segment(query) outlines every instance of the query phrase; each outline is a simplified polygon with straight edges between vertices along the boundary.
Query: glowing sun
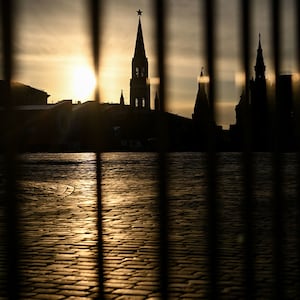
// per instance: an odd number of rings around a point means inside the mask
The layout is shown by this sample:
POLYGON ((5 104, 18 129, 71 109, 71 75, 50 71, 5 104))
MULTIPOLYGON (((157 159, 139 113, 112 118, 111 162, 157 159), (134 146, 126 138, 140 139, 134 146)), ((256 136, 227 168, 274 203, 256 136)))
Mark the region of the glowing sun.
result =
POLYGON ((96 79, 92 69, 87 66, 83 65, 79 65, 75 67, 74 68, 72 72, 73 77, 72 84, 73 94, 76 100, 91 100, 87 98, 94 96, 93 95, 93 93, 95 89, 96 83, 96 79))

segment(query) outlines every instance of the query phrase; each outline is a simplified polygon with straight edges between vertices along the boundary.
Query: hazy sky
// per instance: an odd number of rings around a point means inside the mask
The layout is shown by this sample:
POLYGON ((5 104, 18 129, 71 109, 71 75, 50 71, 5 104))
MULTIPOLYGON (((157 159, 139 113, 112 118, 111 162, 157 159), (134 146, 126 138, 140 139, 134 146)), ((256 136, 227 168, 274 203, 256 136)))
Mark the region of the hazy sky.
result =
MULTIPOLYGON (((48 99, 50 103, 64 99, 83 100, 93 99, 86 87, 91 83, 88 72, 91 68, 91 56, 85 0, 18 0, 17 28, 16 53, 16 67, 14 79, 21 82, 46 91, 51 95, 48 99)), ((146 53, 148 57, 150 78, 156 78, 155 40, 154 33, 153 0, 111 0, 106 2, 103 23, 100 78, 101 86, 101 101, 106 102, 119 102, 121 89, 124 93, 125 103, 129 104, 129 82, 131 75, 131 61, 134 50, 138 18, 135 10, 142 9, 142 23, 146 53)), ((169 0, 166 19, 168 36, 167 45, 167 91, 168 111, 191 118, 197 92, 197 78, 202 67, 206 67, 204 52, 205 46, 203 20, 203 8, 200 0, 169 0)), ((226 126, 235 122, 235 114, 234 107, 238 102, 242 87, 236 83, 236 79, 241 72, 239 44, 241 31, 239 21, 239 0, 218 0, 215 13, 215 19, 217 27, 217 83, 218 123, 226 126)), ((268 78, 272 79, 272 71, 270 39, 270 9, 268 0, 253 0, 253 24, 251 54, 251 64, 254 65, 259 31, 262 36, 262 42, 268 78)), ((282 72, 295 72, 294 60, 295 56, 293 4, 297 0, 284 0, 282 13, 284 33, 282 43, 283 62, 281 68, 282 72)), ((153 95, 157 88, 154 84, 151 89, 153 95)))

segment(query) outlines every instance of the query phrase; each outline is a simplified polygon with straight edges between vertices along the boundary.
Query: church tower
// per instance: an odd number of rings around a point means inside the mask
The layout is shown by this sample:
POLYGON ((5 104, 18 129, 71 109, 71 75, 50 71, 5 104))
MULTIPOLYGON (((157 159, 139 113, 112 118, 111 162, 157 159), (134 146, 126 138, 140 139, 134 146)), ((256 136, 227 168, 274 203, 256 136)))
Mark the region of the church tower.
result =
MULTIPOLYGON (((216 124, 212 115, 211 106, 209 101, 209 97, 207 94, 206 90, 208 82, 206 77, 204 75, 204 68, 201 69, 200 77, 198 77, 198 89, 194 109, 194 113, 192 114, 193 128, 192 132, 194 141, 193 142, 196 150, 205 151, 208 149, 209 134, 212 133, 211 128, 217 129, 216 124)), ((214 130, 215 134, 217 132, 214 130)))
POLYGON ((264 108, 262 107, 267 105, 267 97, 265 72, 266 68, 264 63, 263 52, 261 45, 261 36, 259 33, 259 40, 258 47, 257 51, 256 64, 254 68, 255 72, 255 77, 254 81, 253 78, 250 83, 251 93, 251 103, 254 107, 254 109, 260 110, 264 108))
POLYGON ((255 68, 255 79, 256 81, 260 80, 265 81, 265 70, 266 68, 264 63, 263 52, 261 45, 261 36, 259 33, 259 40, 258 47, 257 51, 256 64, 254 68, 255 68))
POLYGON ((138 9, 137 13, 139 17, 138 28, 134 56, 132 60, 132 76, 130 82, 130 106, 133 108, 143 109, 150 110, 150 86, 148 83, 148 62, 145 51, 143 36, 141 23, 141 19, 142 11, 138 9))
POLYGON ((251 80, 250 85, 251 112, 252 116, 253 139, 255 144, 261 146, 265 146, 268 140, 269 132, 269 111, 268 107, 267 86, 266 80, 265 73, 266 68, 264 63, 263 52, 261 44, 261 36, 259 33, 259 40, 258 44, 256 60, 256 64, 254 68, 255 72, 255 78, 251 80))
POLYGON ((204 76, 203 69, 202 67, 198 85, 198 90, 195 103, 194 110, 192 117, 193 120, 198 123, 203 127, 203 126, 207 127, 207 125, 209 122, 209 115, 210 117, 209 110, 209 103, 207 95, 205 89, 205 84, 203 81, 204 76))

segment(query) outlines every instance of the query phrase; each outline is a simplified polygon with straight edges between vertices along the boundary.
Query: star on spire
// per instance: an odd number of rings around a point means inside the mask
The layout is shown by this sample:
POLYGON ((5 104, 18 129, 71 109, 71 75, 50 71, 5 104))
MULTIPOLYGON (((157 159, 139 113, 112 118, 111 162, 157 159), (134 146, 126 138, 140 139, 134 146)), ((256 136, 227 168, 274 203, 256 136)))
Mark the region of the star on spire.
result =
POLYGON ((143 10, 138 9, 140 10, 136 11, 138 16, 141 16, 143 12, 141 11, 143 10))

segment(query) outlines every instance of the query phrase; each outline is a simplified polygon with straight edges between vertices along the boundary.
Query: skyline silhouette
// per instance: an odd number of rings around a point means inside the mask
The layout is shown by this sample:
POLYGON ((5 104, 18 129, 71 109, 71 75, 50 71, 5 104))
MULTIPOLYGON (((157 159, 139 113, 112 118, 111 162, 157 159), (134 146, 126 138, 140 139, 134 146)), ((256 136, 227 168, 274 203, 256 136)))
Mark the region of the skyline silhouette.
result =
MULTIPOLYGON (((128 76, 126 86, 130 88, 130 97, 117 87, 115 80, 109 82, 111 88, 119 91, 119 103, 107 103, 96 87, 94 100, 74 103, 70 99, 48 104, 49 93, 31 86, 14 82, 14 59, 20 59, 20 53, 12 51, 12 43, 22 48, 11 31, 11 19, 14 15, 13 1, 2 1, 3 68, 4 80, 0 80, 0 120, 2 131, 0 142, 1 171, 0 232, 3 242, 0 248, 0 295, 9 299, 86 297, 98 299, 115 298, 194 298, 271 299, 297 298, 300 294, 298 262, 299 256, 299 226, 300 110, 300 82, 290 73, 282 75, 281 42, 279 28, 280 1, 272 1, 273 42, 268 45, 274 48, 275 85, 267 77, 267 70, 273 70, 264 50, 263 34, 258 33, 253 68, 248 71, 252 45, 249 41, 249 2, 239 2, 243 23, 243 68, 246 74, 240 88, 239 101, 235 108, 236 121, 225 131, 216 117, 223 91, 218 82, 230 77, 229 73, 221 75, 219 53, 223 51, 220 40, 213 38, 221 33, 214 29, 218 10, 217 1, 205 0, 205 23, 207 59, 199 69, 198 90, 193 87, 194 103, 188 118, 171 112, 168 101, 171 76, 167 71, 174 58, 164 34, 164 13, 171 9, 160 0, 155 2, 155 20, 157 27, 158 73, 160 77, 160 90, 150 88, 151 77, 141 20, 142 10, 138 8, 135 45, 131 50, 131 76, 128 76)), ((99 38, 104 39, 98 26, 103 13, 100 1, 89 1, 90 33, 94 69, 99 67, 99 38)), ((81 70, 82 81, 77 81, 78 85, 86 88, 92 81, 87 81, 89 67, 72 60, 70 53, 71 70, 81 70)), ((300 2, 294 2, 297 7, 297 46, 300 50, 300 2)), ((175 67, 183 66, 187 56, 178 56, 175 67)), ((184 71, 176 88, 186 87, 184 71)), ((114 60, 117 72, 123 63, 114 60)), ((232 54, 237 62, 241 55, 232 54)), ((300 54, 296 62, 300 69, 300 54)), ((182 0, 181 5, 187 4, 189 0, 182 0)), ((228 0, 215 0, 224 4, 228 0)), ((226 57, 223 62, 233 62, 226 57)), ((62 58, 60 66, 66 66, 62 58)), ((47 80, 52 81, 49 71, 47 80)))
MULTIPOLYGON (((135 45, 131 63, 130 94, 130 102, 126 101, 122 89, 118 104, 86 102, 87 105, 78 104, 72 105, 72 100, 63 100, 56 105, 46 104, 49 96, 46 92, 18 83, 12 86, 12 98, 17 106, 18 119, 19 133, 21 140, 20 147, 21 151, 46 151, 51 148, 57 151, 73 150, 86 151, 94 149, 99 139, 105 151, 131 150, 138 151, 152 151, 156 149, 157 134, 156 130, 158 114, 160 110, 158 87, 155 91, 155 99, 151 98, 149 79, 148 62, 144 41, 141 18, 142 10, 136 10, 138 17, 135 45), (96 121, 100 131, 95 136, 95 131, 90 127, 91 123, 89 119, 96 121), (49 143, 47 140, 49 133, 51 137, 49 143)), ((249 99, 245 99, 245 88, 235 109, 236 117, 235 123, 230 125, 229 130, 224 130, 212 113, 211 101, 208 87, 210 83, 209 75, 204 76, 204 66, 201 70, 193 111, 190 118, 165 112, 168 130, 168 151, 206 151, 213 132, 216 136, 217 151, 242 151, 247 127, 250 131, 253 150, 264 151, 270 151, 274 148, 271 144, 274 113, 273 104, 275 100, 275 90, 266 77, 266 68, 261 37, 259 32, 256 54, 255 75, 249 83, 249 99)), ((278 77, 278 99, 280 107, 280 113, 278 127, 285 136, 283 151, 294 151, 296 144, 296 115, 294 102, 298 97, 293 89, 293 79, 291 74, 278 77)), ((0 91, 5 89, 5 82, 1 80, 0 91)), ((0 105, 4 103, 1 97, 0 105)))
MULTIPOLYGON (((16 27, 18 42, 16 54, 17 69, 14 75, 14 80, 45 90, 50 94, 49 103, 54 103, 63 99, 70 99, 84 101, 93 97, 80 98, 76 92, 73 73, 81 66, 91 70, 91 57, 84 5, 78 1, 54 1, 46 3, 29 0, 20 2, 18 12, 18 23, 16 27)), ((118 103, 121 89, 126 103, 130 96, 128 81, 131 75, 130 57, 132 57, 136 31, 136 11, 139 7, 144 13, 142 17, 145 43, 149 62, 149 79, 157 78, 155 47, 154 27, 151 2, 143 1, 117 1, 105 3, 105 13, 103 22, 102 47, 102 62, 100 70, 101 98, 103 102, 118 103)), ((203 8, 198 1, 170 1, 167 17, 168 48, 167 71, 169 85, 166 91, 168 98, 168 111, 190 118, 194 105, 197 80, 201 67, 206 65, 204 52, 205 42, 202 21, 203 8)), ((240 61, 240 51, 239 18, 236 0, 229 2, 219 1, 216 13, 218 50, 217 57, 217 104, 220 114, 217 120, 219 124, 228 126, 235 121, 234 108, 238 102, 241 91, 239 76, 241 72, 240 61)), ((258 31, 263 37, 268 79, 272 76, 272 52, 270 48, 270 35, 269 6, 264 2, 254 1, 251 55, 250 65, 254 66, 258 31)), ((283 72, 296 73, 294 61, 295 55, 293 38, 294 34, 294 22, 292 0, 283 3, 283 30, 290 33, 283 36, 283 72)), ((155 97, 155 89, 152 89, 151 98, 155 97)))

